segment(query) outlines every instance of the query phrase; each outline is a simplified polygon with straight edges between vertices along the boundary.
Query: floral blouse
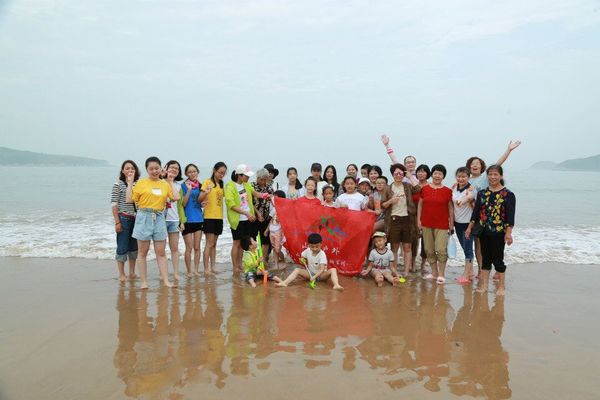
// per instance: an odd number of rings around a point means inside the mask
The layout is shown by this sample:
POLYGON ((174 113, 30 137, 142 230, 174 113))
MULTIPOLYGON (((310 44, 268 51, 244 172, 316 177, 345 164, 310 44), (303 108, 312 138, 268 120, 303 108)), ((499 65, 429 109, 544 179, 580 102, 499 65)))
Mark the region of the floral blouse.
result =
MULTIPOLYGON (((269 218, 271 204, 271 200, 267 199, 255 199, 255 209, 261 214, 265 221, 269 218)), ((255 191, 259 193, 267 193, 272 196, 274 192, 272 185, 272 183, 268 183, 265 187, 260 187, 257 182, 253 182, 252 185, 255 191)))
POLYGON ((485 233, 499 235, 504 235, 508 227, 514 227, 516 203, 516 198, 513 192, 506 188, 502 188, 494 193, 489 187, 478 192, 477 198, 471 218, 472 222, 480 224, 483 228, 485 233))

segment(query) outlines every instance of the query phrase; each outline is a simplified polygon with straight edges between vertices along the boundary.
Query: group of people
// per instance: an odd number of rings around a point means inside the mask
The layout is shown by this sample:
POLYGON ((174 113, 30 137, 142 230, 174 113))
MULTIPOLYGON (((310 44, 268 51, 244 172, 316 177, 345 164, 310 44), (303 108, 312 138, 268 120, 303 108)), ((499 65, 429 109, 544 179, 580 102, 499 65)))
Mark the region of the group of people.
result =
POLYGON ((335 268, 328 266, 326 256, 320 247, 322 239, 317 233, 307 237, 308 247, 302 255, 303 266, 295 269, 285 280, 268 273, 269 255, 272 251, 276 271, 285 259, 282 246, 285 240, 273 201, 275 196, 327 207, 338 207, 360 212, 370 212, 376 215, 371 246, 362 275, 371 275, 380 287, 386 280, 394 285, 405 280, 411 272, 417 272, 416 257, 420 247, 422 262, 419 268, 426 278, 444 285, 449 236, 455 233, 465 255, 464 273, 456 280, 461 284, 470 284, 478 277, 480 291, 487 291, 492 264, 496 270, 497 294, 503 296, 505 289, 504 246, 512 244, 516 197, 504 184, 502 165, 520 142, 511 142, 495 164, 488 166, 480 157, 471 157, 455 173, 456 181, 448 187, 443 183, 448 171, 444 165, 418 165, 414 156, 406 156, 401 163, 390 146, 388 136, 383 135, 381 139, 391 160, 391 183, 378 165, 347 165, 345 177, 339 182, 335 166, 312 163, 309 177, 302 183, 294 166, 287 169, 287 183, 280 188, 274 181, 280 172, 270 163, 255 173, 247 164, 238 165, 232 173, 230 182, 224 183, 227 167, 223 162, 215 163, 209 178, 199 183, 199 168, 189 163, 183 170, 177 161, 171 159, 163 168, 158 157, 149 157, 144 163, 148 176, 141 179, 139 168, 131 159, 123 162, 118 181, 114 184, 111 199, 117 237, 116 258, 121 282, 126 280, 125 263, 129 262, 129 276, 135 278, 135 264, 137 259, 141 278, 141 288, 147 288, 147 255, 152 242, 162 280, 165 286, 173 286, 168 277, 166 245, 168 239, 175 281, 179 280, 179 239, 181 233, 185 246, 184 260, 188 278, 199 274, 201 236, 205 234, 206 242, 202 257, 205 275, 216 273, 216 250, 218 239, 223 231, 224 205, 233 240, 231 255, 234 274, 244 272, 245 279, 254 287, 260 275, 268 275, 279 286, 287 286, 297 277, 303 277, 313 283, 319 280, 331 280, 334 289, 341 289, 335 268), (402 274, 397 271, 399 250, 404 260, 402 274), (431 273, 424 273, 425 260, 431 265, 431 273), (474 274, 473 259, 477 260, 478 274, 474 274))

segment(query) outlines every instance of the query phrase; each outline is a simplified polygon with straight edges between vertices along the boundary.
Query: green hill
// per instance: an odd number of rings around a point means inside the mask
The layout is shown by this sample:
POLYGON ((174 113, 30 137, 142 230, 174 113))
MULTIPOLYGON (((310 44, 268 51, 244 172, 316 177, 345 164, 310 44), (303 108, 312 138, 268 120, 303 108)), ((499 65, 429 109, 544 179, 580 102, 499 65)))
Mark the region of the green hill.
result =
POLYGON ((56 155, 26 151, 16 150, 4 147, 0 147, 0 166, 9 166, 28 165, 33 166, 37 165, 42 166, 107 166, 111 165, 107 161, 103 160, 82 157, 61 155, 56 155))
POLYGON ((548 161, 544 161, 538 162, 532 165, 529 169, 544 170, 552 170, 575 171, 600 171, 600 155, 596 155, 590 157, 584 158, 567 160, 560 163, 556 163, 548 161))
POLYGON ((600 155, 596 155, 590 157, 578 159, 573 159, 564 161, 558 164, 554 169, 559 170, 582 171, 600 171, 600 155))

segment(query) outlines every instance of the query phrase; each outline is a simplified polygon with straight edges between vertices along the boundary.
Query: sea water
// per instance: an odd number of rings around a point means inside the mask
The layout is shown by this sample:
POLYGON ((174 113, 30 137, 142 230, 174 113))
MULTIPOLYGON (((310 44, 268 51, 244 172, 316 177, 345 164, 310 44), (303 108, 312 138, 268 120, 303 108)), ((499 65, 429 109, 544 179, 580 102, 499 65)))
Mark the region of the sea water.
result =
MULTIPOLYGON (((110 199, 111 191, 118 174, 118 167, 0 167, 0 182, 3 190, 0 200, 0 256, 113 259, 116 245, 110 199)), ((561 262, 583 264, 600 264, 600 173, 559 171, 507 171, 505 172, 506 186, 515 193, 517 200, 516 224, 513 235, 515 243, 506 249, 507 263, 522 263, 561 262)), ((219 238, 217 256, 218 262, 229 262, 232 239, 226 220, 223 235, 219 238)), ((208 168, 201 168, 201 179, 207 178, 208 168)), ((443 182, 449 186, 454 182, 450 176, 443 182)), ((462 252, 459 247, 457 263, 462 261, 462 252)), ((284 178, 280 176, 278 180, 281 185, 284 178)), ((179 247, 183 249, 182 239, 179 247)))

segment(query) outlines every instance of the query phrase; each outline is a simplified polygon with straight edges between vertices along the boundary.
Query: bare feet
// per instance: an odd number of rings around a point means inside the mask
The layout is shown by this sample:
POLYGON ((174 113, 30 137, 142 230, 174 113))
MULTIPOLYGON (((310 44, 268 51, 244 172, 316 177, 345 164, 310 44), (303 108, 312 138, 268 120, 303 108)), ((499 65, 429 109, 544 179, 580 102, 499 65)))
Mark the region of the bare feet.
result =
POLYGON ((334 288, 332 289, 342 291, 345 289, 342 286, 338 285, 332 287, 334 288))
POLYGON ((214 267, 211 268, 211 273, 213 274, 217 274, 218 272, 216 268, 214 267))
POLYGON ((122 283, 124 283, 127 279, 126 275, 120 275, 119 277, 119 281, 122 283))
POLYGON ((129 275, 129 279, 132 280, 136 279, 139 277, 134 273, 129 275))
POLYGON ((256 284, 254 281, 255 280, 250 280, 249 283, 253 288, 256 288, 257 285, 256 284))
POLYGON ((498 296, 504 296, 505 294, 505 288, 502 286, 497 289, 496 294, 498 296))
POLYGON ((201 275, 199 271, 195 271, 192 273, 196 276, 201 276, 201 275))
POLYGON ((148 286, 147 282, 142 282, 141 287, 140 285, 140 289, 148 289, 148 286))
POLYGON ((173 288, 177 287, 177 284, 172 284, 171 282, 167 281, 163 281, 163 283, 166 287, 173 288))
POLYGON ((287 287, 287 284, 285 282, 281 281, 282 282, 277 282, 275 285, 278 287, 287 287))
POLYGON ((188 278, 191 278, 195 275, 191 272, 188 272, 187 275, 188 278))
POLYGON ((213 274, 210 270, 206 269, 204 271, 204 275, 207 276, 209 276, 213 274))
POLYGON ((179 281, 180 279, 180 278, 179 274, 174 274, 174 279, 175 281, 179 281))

